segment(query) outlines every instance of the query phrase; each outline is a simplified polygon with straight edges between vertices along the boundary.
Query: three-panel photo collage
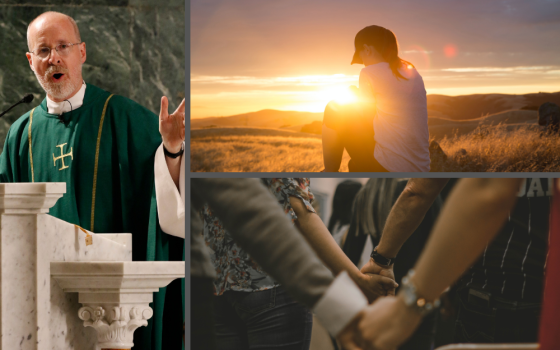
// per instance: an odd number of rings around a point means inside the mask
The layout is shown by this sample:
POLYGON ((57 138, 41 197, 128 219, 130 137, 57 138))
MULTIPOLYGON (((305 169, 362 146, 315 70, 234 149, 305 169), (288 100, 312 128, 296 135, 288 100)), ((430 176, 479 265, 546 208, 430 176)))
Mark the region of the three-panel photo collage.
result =
POLYGON ((0 4, 3 48, 0 58, 0 247, 1 348, 112 350, 560 350, 560 175, 560 2, 551 0, 461 1, 334 1, 170 0, 29 1, 0 4))

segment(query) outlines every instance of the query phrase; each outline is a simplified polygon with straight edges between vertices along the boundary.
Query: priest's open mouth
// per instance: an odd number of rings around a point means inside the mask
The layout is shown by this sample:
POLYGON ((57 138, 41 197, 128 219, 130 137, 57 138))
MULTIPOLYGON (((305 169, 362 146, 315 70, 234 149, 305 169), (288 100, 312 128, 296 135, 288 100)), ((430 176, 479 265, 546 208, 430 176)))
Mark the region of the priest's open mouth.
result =
POLYGON ((62 73, 57 73, 53 74, 53 80, 56 82, 60 81, 60 79, 65 75, 62 73))

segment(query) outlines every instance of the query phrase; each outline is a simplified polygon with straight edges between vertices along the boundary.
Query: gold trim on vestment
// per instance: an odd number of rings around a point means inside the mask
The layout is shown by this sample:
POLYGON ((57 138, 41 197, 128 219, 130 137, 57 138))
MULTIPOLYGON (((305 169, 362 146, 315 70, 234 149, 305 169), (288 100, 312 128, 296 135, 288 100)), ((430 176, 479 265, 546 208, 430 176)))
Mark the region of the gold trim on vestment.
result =
POLYGON ((29 125, 28 130, 29 152, 29 157, 30 161, 31 171, 32 182, 34 182, 34 171, 33 166, 32 147, 32 119, 35 108, 33 108, 30 113, 29 125))
POLYGON ((103 125, 104 119, 109 101, 113 95, 112 93, 107 99, 104 106, 100 121, 96 148, 95 163, 94 167, 93 184, 92 196, 91 217, 91 227, 90 231, 94 233, 94 223, 95 203, 96 195, 97 173, 98 169, 99 151, 103 125))

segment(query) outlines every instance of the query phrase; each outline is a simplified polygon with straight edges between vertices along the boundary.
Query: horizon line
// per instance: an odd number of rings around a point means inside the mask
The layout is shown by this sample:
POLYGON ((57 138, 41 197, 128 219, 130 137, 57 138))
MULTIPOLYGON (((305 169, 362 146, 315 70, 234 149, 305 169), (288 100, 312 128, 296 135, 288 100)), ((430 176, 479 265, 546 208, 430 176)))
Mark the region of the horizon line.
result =
MULTIPOLYGON (((220 118, 225 118, 238 116, 247 114, 263 112, 264 111, 294 112, 303 113, 319 114, 324 113, 321 111, 315 112, 304 110, 287 110, 271 108, 263 108, 265 109, 256 110, 233 114, 227 115, 210 116, 194 117, 190 116, 190 119, 220 118)), ((481 95, 505 95, 516 96, 521 95, 544 94, 555 94, 560 93, 560 89, 559 91, 549 92, 543 92, 543 91, 527 93, 519 94, 493 93, 466 94, 462 95, 455 95, 433 94, 428 94, 425 96, 436 96, 459 97, 481 95)))

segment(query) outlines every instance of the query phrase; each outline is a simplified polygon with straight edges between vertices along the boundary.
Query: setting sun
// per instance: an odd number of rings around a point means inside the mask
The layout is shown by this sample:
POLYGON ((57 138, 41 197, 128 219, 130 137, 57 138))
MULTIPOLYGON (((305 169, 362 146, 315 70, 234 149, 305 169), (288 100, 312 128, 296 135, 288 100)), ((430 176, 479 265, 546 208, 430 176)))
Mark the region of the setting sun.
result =
POLYGON ((327 103, 332 100, 340 104, 347 104, 356 102, 358 100, 356 94, 350 90, 350 87, 336 87, 325 91, 325 100, 327 103))

